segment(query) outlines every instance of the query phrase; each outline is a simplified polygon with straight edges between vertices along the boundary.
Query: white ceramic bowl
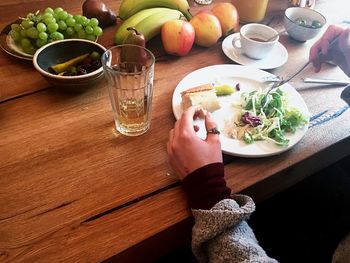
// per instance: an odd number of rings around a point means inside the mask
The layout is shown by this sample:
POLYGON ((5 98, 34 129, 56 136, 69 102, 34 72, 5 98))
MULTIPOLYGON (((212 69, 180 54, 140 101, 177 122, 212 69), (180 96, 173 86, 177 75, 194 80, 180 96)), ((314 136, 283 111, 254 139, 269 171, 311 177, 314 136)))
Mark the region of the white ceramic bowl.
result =
POLYGON ((103 68, 102 66, 92 72, 83 75, 69 76, 62 76, 54 74, 50 69, 51 66, 66 61, 86 53, 90 53, 96 51, 102 55, 106 49, 106 48, 96 42, 80 39, 64 39, 66 40, 55 41, 49 44, 48 44, 37 50, 33 57, 33 64, 36 69, 50 84, 54 86, 66 88, 66 90, 77 91, 81 91, 91 86, 103 76, 103 68))
POLYGON ((285 10, 284 21, 284 26, 289 35, 295 40, 302 42, 309 40, 317 36, 323 27, 327 23, 326 19, 323 15, 318 12, 314 10, 309 8, 295 7, 290 7, 285 10), (311 26, 316 24, 315 20, 319 23, 318 27, 311 26), (304 20, 305 24, 301 22, 299 22, 304 20))

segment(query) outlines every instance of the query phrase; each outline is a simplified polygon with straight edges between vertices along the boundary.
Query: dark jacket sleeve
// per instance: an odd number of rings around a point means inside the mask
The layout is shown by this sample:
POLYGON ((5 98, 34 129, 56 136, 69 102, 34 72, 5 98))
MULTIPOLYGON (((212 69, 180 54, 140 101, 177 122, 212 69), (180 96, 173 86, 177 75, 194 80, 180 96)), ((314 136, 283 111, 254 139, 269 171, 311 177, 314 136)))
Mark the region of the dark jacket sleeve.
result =
POLYGON ((196 170, 187 176, 183 181, 183 186, 187 195, 188 201, 191 208, 196 209, 209 209, 213 207, 219 201, 230 197, 231 190, 226 186, 226 182, 224 178, 224 165, 221 163, 213 163, 202 167, 196 170))

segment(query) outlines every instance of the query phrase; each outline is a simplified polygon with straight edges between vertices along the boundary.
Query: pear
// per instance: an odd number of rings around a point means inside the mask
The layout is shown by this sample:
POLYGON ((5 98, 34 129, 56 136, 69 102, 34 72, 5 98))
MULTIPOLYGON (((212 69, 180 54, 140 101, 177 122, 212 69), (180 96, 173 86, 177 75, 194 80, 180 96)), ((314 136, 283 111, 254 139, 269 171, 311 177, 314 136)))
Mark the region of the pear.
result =
POLYGON ((86 0, 83 4, 82 8, 83 12, 83 15, 89 18, 97 18, 101 27, 106 27, 115 24, 117 18, 116 14, 101 1, 99 0, 86 0))

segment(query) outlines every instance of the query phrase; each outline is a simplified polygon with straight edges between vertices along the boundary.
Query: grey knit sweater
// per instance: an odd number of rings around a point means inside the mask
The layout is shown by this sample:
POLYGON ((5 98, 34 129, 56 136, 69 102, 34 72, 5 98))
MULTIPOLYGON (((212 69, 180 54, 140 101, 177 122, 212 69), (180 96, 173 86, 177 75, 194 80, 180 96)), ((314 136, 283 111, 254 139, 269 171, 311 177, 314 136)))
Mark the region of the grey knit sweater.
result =
POLYGON ((271 263, 277 261, 267 256, 265 252, 259 245, 252 230, 245 221, 255 209, 255 205, 253 201, 250 197, 243 195, 233 195, 231 199, 225 199, 219 202, 209 210, 192 209, 192 212, 195 219, 195 224, 192 231, 192 249, 199 262, 248 262, 271 263))
MULTIPOLYGON (((213 163, 200 168, 188 175, 183 181, 183 186, 188 198, 189 204, 192 210, 195 222, 192 232, 192 248, 194 254, 200 262, 223 262, 227 263, 234 262, 257 262, 255 263, 278 262, 267 256, 264 250, 260 246, 253 232, 246 221, 255 209, 255 205, 253 201, 250 197, 243 195, 231 194, 231 190, 226 186, 226 182, 224 178, 224 165, 221 163, 213 163)), ((350 263, 350 235, 339 244, 339 246, 333 256, 332 263, 350 263)))
MULTIPOLYGON (((229 199, 225 199, 220 201, 209 210, 191 209, 195 220, 195 224, 192 230, 192 248, 194 254, 200 262, 222 262, 226 263, 235 262, 267 263, 278 262, 274 259, 270 258, 260 246, 252 230, 245 220, 249 218, 250 214, 255 210, 255 205, 252 199, 248 196, 235 194, 229 199)), ((348 235, 339 245, 333 256, 332 263, 350 263, 350 235, 348 235)))

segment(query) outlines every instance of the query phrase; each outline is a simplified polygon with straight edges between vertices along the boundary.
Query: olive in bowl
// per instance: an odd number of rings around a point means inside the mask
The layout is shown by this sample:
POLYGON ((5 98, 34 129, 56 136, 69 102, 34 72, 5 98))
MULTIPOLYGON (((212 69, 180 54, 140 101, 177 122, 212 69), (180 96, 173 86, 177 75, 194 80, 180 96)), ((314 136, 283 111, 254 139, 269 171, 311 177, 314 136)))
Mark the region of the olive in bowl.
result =
POLYGON ((284 21, 284 26, 287 32, 291 38, 300 42, 304 42, 313 38, 317 36, 322 29, 322 28, 327 22, 325 17, 320 13, 312 9, 299 7, 290 7, 285 10, 284 21))
POLYGON ((33 64, 37 71, 53 86, 61 87, 74 92, 77 91, 81 91, 95 84, 103 75, 103 68, 100 59, 106 48, 96 42, 80 39, 66 39, 64 40, 55 41, 44 46, 37 50, 33 57, 33 64))

